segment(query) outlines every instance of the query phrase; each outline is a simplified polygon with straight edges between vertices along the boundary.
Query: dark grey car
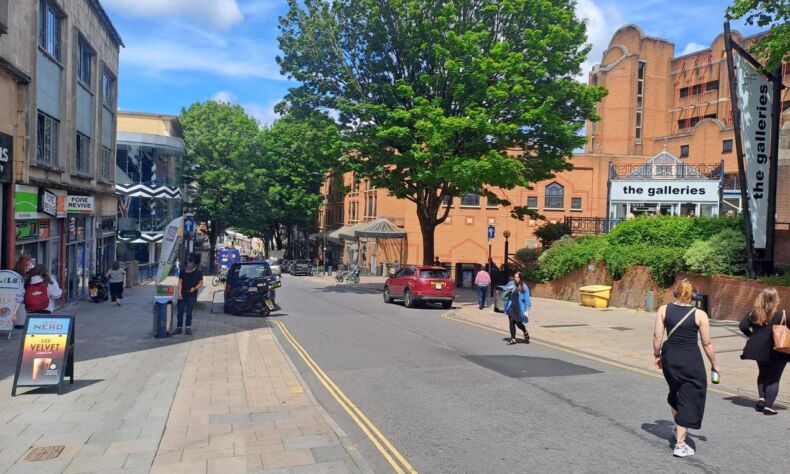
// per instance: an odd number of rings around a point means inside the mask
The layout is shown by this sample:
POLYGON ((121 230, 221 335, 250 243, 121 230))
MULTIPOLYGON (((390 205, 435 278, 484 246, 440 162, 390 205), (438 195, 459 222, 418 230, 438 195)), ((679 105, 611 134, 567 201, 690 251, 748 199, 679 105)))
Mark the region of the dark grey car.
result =
POLYGON ((310 261, 306 260, 295 260, 291 265, 290 270, 291 274, 296 276, 301 275, 310 275, 312 271, 312 265, 310 261))

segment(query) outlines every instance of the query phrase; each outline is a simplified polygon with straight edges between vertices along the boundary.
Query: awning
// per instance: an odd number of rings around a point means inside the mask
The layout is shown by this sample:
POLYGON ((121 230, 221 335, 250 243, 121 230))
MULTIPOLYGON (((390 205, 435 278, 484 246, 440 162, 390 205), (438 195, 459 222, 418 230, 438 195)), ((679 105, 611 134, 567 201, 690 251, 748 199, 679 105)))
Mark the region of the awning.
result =
POLYGON ((342 241, 344 235, 349 236, 350 235, 353 239, 353 231, 350 230, 354 226, 347 225, 342 227, 341 227, 332 232, 328 234, 328 239, 334 242, 338 243, 342 241))
POLYGON ((396 239, 404 238, 408 235, 405 231, 395 225, 386 218, 378 218, 364 226, 363 228, 356 230, 356 236, 361 237, 387 239, 387 238, 396 239))

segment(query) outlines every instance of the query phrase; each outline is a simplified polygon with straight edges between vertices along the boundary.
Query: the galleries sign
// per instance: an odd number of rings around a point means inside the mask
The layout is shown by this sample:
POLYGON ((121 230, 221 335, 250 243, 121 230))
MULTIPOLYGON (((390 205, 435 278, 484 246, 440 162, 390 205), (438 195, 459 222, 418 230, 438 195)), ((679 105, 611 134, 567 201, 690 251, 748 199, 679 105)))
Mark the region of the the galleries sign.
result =
POLYGON ((612 181, 610 191, 610 201, 640 202, 674 202, 719 203, 719 180, 678 180, 666 181, 654 180, 652 181, 612 181))

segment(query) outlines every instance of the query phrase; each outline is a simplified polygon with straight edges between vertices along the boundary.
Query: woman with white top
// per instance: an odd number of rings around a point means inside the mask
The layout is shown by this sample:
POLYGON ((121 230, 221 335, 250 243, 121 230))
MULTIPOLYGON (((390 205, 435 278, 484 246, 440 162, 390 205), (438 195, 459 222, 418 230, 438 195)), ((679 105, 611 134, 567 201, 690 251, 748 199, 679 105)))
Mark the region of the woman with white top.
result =
POLYGON ((25 305, 27 313, 39 313, 50 314, 54 311, 55 305, 55 301, 62 296, 62 290, 55 279, 50 276, 47 268, 43 265, 36 265, 33 269, 28 272, 25 285, 25 305))

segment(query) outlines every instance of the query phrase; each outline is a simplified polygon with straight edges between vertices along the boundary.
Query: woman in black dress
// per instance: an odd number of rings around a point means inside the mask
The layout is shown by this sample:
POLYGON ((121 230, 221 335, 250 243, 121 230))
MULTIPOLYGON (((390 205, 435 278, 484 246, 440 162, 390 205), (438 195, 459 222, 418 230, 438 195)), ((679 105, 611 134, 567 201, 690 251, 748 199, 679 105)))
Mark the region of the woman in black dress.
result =
POLYGON ((711 339, 708 315, 692 305, 693 286, 686 279, 678 284, 674 293, 677 301, 659 308, 655 323, 653 344, 655 363, 662 370, 669 387, 668 401, 676 424, 674 434, 676 441, 673 454, 679 457, 694 455, 694 449, 684 442, 689 428, 700 429, 704 412, 707 386, 707 374, 697 340, 699 334, 705 352, 714 370, 720 373, 711 339), (663 334, 666 329, 668 339, 662 344, 663 334))
POLYGON ((780 301, 777 290, 773 288, 765 288, 758 296, 755 301, 753 310, 740 322, 740 329, 749 339, 740 358, 757 361, 759 371, 757 381, 759 397, 755 409, 767 415, 774 415, 778 413, 773 409, 773 405, 778 395, 780 379, 787 363, 790 359, 790 355, 774 350, 772 325, 781 325, 784 317, 784 323, 790 325, 786 318, 786 311, 778 309, 780 301))

